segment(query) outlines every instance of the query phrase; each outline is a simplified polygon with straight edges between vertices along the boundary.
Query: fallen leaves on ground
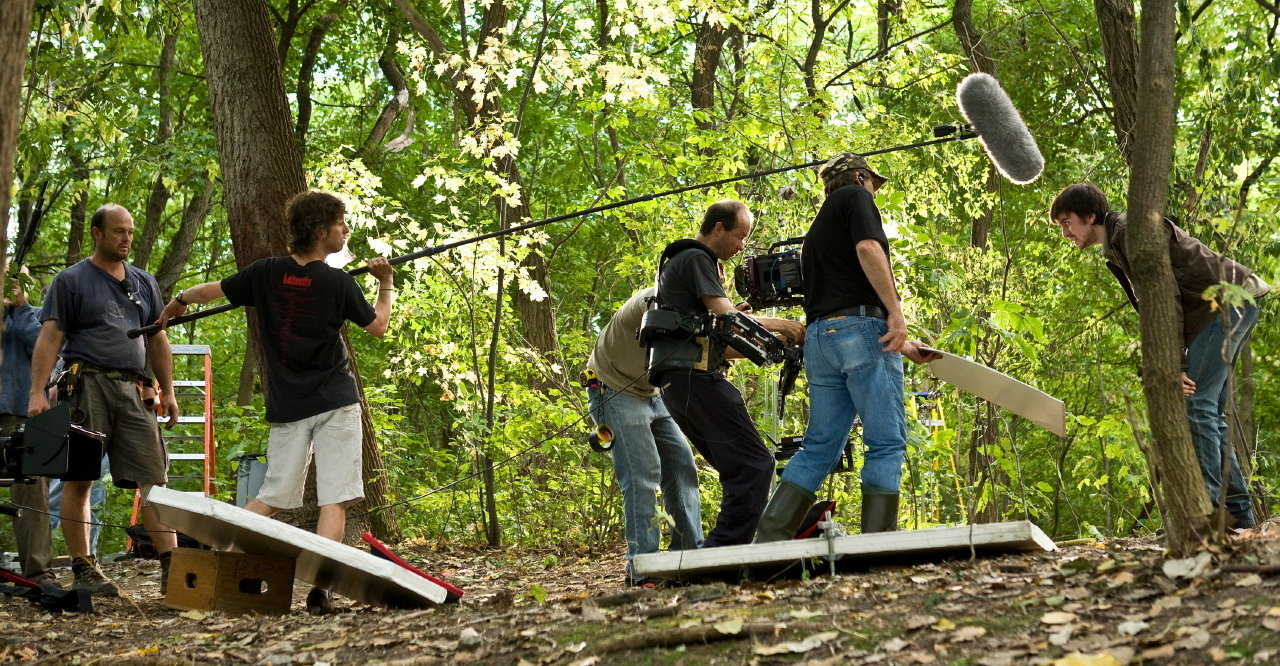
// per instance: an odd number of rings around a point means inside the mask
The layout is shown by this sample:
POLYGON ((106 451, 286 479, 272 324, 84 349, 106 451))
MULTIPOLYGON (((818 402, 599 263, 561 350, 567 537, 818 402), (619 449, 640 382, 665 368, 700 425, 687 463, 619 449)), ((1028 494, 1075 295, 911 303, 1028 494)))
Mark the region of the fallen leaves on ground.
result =
POLYGON ((1280 657, 1279 534, 1256 531, 1234 540, 1228 550, 1165 561, 1158 540, 1138 539, 1079 543, 1056 552, 872 569, 827 576, 729 584, 719 582, 654 589, 625 588, 621 552, 592 556, 401 545, 401 555, 467 590, 461 603, 420 610, 382 610, 338 598, 340 614, 315 618, 304 613, 301 601, 309 586, 297 582, 293 613, 270 617, 166 608, 155 586, 155 562, 112 563, 105 570, 125 591, 121 599, 95 599, 96 615, 50 614, 19 598, 0 602, 0 664, 89 662, 255 664, 468 662, 596 664, 621 662, 629 652, 674 651, 694 661, 913 664, 970 663, 991 666, 1031 663, 1082 666, 1159 662, 1196 663, 1272 663, 1280 657))

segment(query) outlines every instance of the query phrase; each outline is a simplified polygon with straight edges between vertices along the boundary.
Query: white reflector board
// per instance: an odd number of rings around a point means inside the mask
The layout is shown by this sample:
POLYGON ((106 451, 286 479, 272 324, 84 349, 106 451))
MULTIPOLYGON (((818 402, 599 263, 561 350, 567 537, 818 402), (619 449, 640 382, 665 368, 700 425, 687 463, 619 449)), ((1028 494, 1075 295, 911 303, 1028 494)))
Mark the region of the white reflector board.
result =
POLYGON ((157 486, 152 488, 147 498, 163 523, 188 535, 217 550, 296 558, 296 578, 357 601, 400 608, 417 608, 444 603, 448 594, 445 589, 385 559, 273 519, 261 516, 230 504, 157 486))
POLYGON ((941 350, 925 348, 942 354, 943 358, 929 362, 926 366, 931 374, 962 391, 973 394, 1023 417, 1060 436, 1065 436, 1066 431, 1064 403, 1042 391, 1002 373, 972 361, 941 350))
MULTIPOLYGON (((969 556, 971 551, 981 555, 1054 551, 1057 547, 1041 530, 1029 521, 1019 521, 841 536, 833 539, 816 538, 635 555, 633 566, 638 575, 672 579, 761 567, 784 567, 800 561, 827 557, 834 552, 841 566, 873 563, 939 560, 969 556)), ((815 567, 815 571, 823 571, 827 567, 824 563, 815 567)))

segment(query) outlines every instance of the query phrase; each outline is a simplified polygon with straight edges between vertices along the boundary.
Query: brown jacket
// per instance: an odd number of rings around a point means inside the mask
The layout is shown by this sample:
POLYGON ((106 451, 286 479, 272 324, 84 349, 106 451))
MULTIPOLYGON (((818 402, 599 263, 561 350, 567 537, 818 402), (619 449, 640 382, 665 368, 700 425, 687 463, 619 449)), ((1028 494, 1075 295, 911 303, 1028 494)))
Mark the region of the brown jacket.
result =
MULTIPOLYGON (((1206 289, 1221 282, 1243 285, 1254 275, 1250 269, 1213 251, 1166 218, 1163 225, 1169 237, 1169 250, 1171 266, 1177 289, 1179 309, 1178 314, 1184 340, 1184 348, 1190 347, 1195 338, 1217 315, 1203 295, 1206 289)), ((1103 255, 1108 267, 1117 278, 1135 309, 1139 309, 1139 302, 1131 278, 1132 272, 1126 245, 1127 218, 1125 214, 1112 211, 1104 219, 1103 255)))

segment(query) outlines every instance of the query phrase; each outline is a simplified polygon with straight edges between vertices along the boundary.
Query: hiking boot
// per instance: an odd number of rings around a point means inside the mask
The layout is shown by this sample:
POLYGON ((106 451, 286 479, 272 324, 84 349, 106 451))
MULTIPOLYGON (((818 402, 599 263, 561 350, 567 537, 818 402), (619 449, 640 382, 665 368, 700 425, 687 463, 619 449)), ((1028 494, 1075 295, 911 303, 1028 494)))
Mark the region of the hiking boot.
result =
POLYGON ((335 613, 336 609, 329 591, 314 586, 307 596, 306 601, 306 609, 309 614, 314 615, 326 615, 335 613))
POLYGON ((169 578, 172 552, 172 551, 159 555, 160 569, 160 594, 166 597, 169 578))
POLYGON ((100 569, 95 556, 91 555, 85 557, 73 557, 72 562, 72 569, 74 576, 73 589, 84 590, 95 596, 119 596, 119 591, 115 584, 110 581, 100 569))
POLYGON ((38 586, 44 583, 49 583, 61 587, 55 575, 48 571, 45 571, 28 579, 38 586))

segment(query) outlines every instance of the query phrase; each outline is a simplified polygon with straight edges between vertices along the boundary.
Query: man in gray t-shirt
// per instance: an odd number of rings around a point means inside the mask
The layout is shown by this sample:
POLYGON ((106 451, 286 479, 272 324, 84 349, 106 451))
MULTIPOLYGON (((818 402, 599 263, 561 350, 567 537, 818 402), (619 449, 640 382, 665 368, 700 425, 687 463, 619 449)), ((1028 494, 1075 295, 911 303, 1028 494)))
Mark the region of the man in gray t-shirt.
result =
MULTIPOLYGON (((58 274, 48 290, 41 316, 43 323, 32 357, 32 372, 27 411, 32 418, 50 408, 44 388, 60 353, 69 372, 77 377, 73 391, 67 382, 60 389, 59 399, 70 403, 73 423, 104 434, 114 484, 124 488, 140 488, 143 495, 142 518, 162 561, 161 592, 165 590, 170 551, 177 545, 174 531, 163 525, 145 497, 151 486, 167 484, 167 455, 157 426, 156 413, 145 406, 138 386, 148 365, 158 381, 169 427, 177 423, 179 412, 173 392, 171 347, 164 331, 133 340, 125 332, 154 322, 162 310, 158 285, 149 273, 126 263, 134 232, 133 218, 125 208, 109 203, 96 210, 90 222, 95 254, 58 274)), ((94 463, 94 478, 65 477, 60 511, 61 527, 71 556, 76 588, 88 590, 94 594, 115 595, 117 589, 102 573, 89 549, 89 491, 99 469, 94 463)))

